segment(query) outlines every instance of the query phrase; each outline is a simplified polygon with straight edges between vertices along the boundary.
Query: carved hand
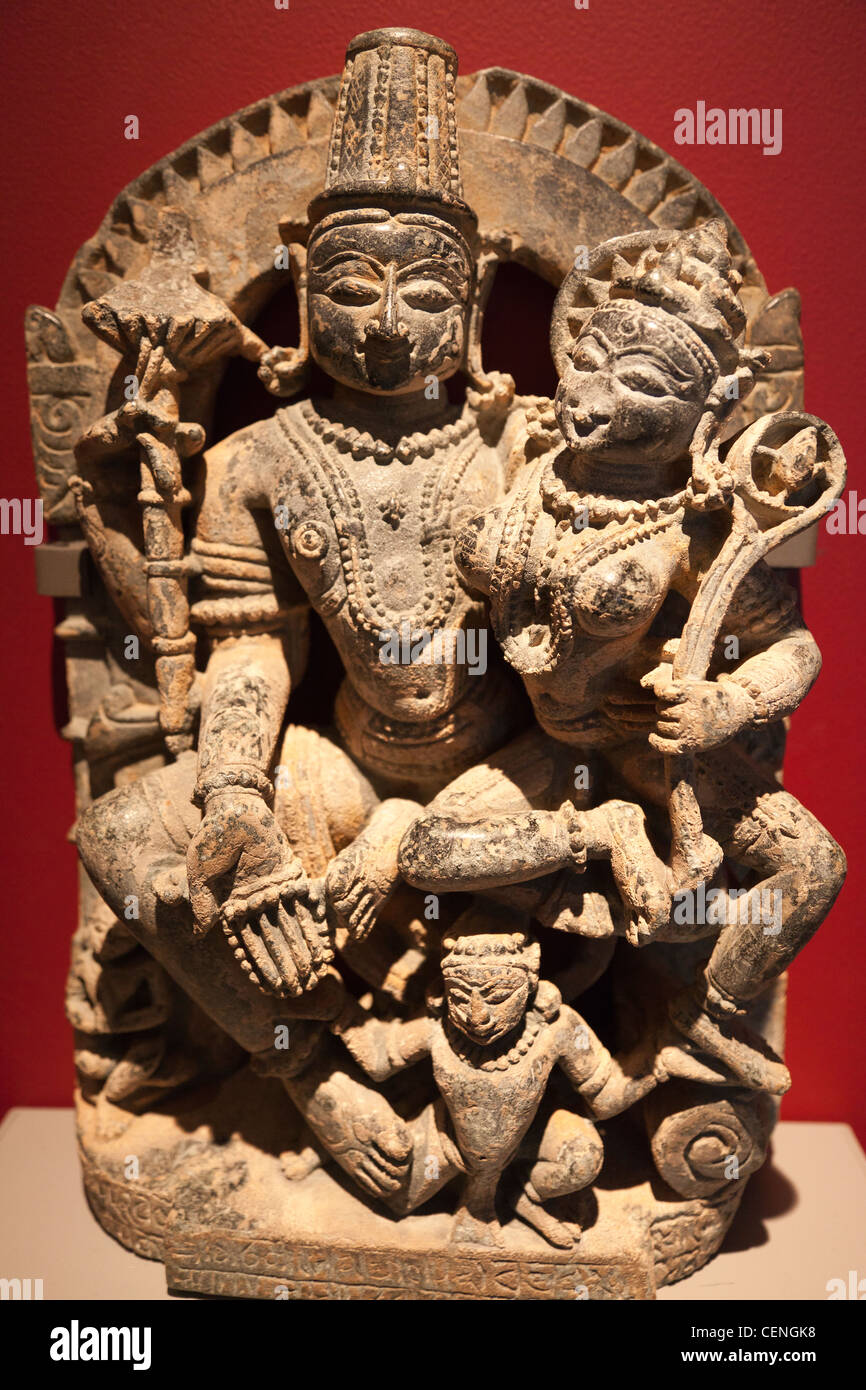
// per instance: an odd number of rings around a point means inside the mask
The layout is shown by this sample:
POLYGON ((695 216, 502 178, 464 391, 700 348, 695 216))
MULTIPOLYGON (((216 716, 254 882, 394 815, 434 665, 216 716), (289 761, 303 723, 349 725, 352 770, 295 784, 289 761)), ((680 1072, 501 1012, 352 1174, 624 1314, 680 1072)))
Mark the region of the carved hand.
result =
POLYGON ((328 969, 334 955, 327 933, 323 892, 320 883, 310 881, 298 866, 297 876, 287 883, 284 870, 263 879, 254 880, 240 889, 236 887, 223 909, 229 943, 241 965, 253 981, 279 995, 297 997, 315 988, 330 974, 332 979, 337 977, 328 969))
POLYGON ((353 939, 362 940, 367 936, 375 923, 378 912, 394 887, 395 877, 379 870, 377 865, 369 863, 369 850, 366 845, 353 842, 329 863, 326 879, 327 897, 339 923, 346 928, 353 939))
POLYGON ((243 968, 257 982, 280 994, 295 996, 315 987, 326 973, 333 954, 324 926, 325 910, 321 888, 309 880, 272 812, 257 792, 230 787, 213 794, 207 801, 205 815, 190 845, 187 858, 190 898, 199 931, 206 932, 222 914, 230 943, 243 968), (232 891, 226 903, 220 905, 211 883, 235 869, 232 891))
POLYGON ((344 926, 355 940, 362 940, 369 934, 383 905, 387 901, 400 878, 398 851, 404 834, 422 812, 420 804, 405 799, 391 798, 379 804, 364 830, 329 863, 326 878, 327 900, 340 925, 344 926))
POLYGON ((141 433, 148 433, 161 442, 174 446, 182 457, 186 457, 200 449, 205 437, 203 428, 197 423, 182 422, 160 402, 137 396, 122 405, 118 410, 96 421, 81 436, 75 448, 76 459, 80 465, 122 454, 141 433))
POLYGON ((669 754, 694 753, 724 745, 752 723, 755 713, 755 704, 748 692, 731 679, 674 681, 669 665, 661 665, 644 677, 640 684, 656 693, 658 718, 654 732, 649 735, 649 742, 658 752, 669 754))
POLYGON ((289 843, 268 806, 258 792, 239 788, 226 788, 215 793, 207 800, 204 816, 189 846, 187 860, 191 904, 198 927, 203 934, 217 922, 221 906, 211 886, 213 881, 235 869, 235 883, 272 874, 294 857, 289 843))

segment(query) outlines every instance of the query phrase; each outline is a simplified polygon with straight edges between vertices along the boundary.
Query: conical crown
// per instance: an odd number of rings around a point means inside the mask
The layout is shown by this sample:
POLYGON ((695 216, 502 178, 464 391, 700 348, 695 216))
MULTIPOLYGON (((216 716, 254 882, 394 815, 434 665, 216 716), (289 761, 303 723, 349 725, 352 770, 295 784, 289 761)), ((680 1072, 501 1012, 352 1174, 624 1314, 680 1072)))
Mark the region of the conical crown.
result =
POLYGON ((610 298, 629 298, 662 308, 690 326, 711 350, 723 369, 732 370, 738 360, 736 341, 745 326, 746 314, 737 294, 742 279, 733 268, 723 219, 718 218, 685 232, 665 244, 651 244, 641 253, 634 267, 621 257, 614 257, 611 276, 610 298))
POLYGON ((331 138, 324 193, 312 201, 308 215, 313 222, 338 209, 356 206, 374 206, 436 213, 466 230, 476 219, 463 198, 460 176, 455 101, 457 56, 446 42, 412 29, 379 29, 356 37, 348 47, 331 138))

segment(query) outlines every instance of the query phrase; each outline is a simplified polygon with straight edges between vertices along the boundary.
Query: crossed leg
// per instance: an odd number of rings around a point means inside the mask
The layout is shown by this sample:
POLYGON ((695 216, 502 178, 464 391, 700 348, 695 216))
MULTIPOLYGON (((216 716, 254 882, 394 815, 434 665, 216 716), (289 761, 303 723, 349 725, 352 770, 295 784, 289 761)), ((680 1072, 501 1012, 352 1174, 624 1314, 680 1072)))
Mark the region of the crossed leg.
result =
POLYGON ((567 1225, 553 1217, 544 1207, 544 1202, 583 1190, 593 1182, 600 1172, 604 1157, 603 1145, 592 1120, 564 1109, 553 1111, 543 1130, 536 1157, 515 1207, 516 1213, 555 1246, 569 1248, 580 1238, 580 1229, 571 1221, 567 1225))
MULTIPOLYGON (((301 1105, 328 1082, 327 1068, 337 1051, 326 1024, 338 1014, 346 996, 338 970, 329 967, 315 987, 291 999, 261 990, 241 969, 227 935, 215 928, 203 937, 194 933, 191 910, 183 889, 187 848, 201 817, 192 800, 197 761, 192 753, 146 777, 104 795, 81 815, 77 829, 78 850, 90 877, 115 914, 203 1011, 250 1053, 257 1071, 278 1075, 301 1105), (289 1050, 274 1045, 284 1026, 289 1026, 289 1050), (310 1070, 315 1082, 304 1089, 298 1079, 310 1070)), ((384 811, 367 781, 336 745, 310 730, 288 730, 284 744, 275 810, 308 873, 317 874, 384 811), (291 798, 293 781, 300 795, 291 798), (318 781, 306 775, 316 770, 318 781)), ((311 1106, 307 1121, 327 1149, 332 1141, 341 1151, 334 1156, 356 1178, 370 1166, 397 1173, 399 1186, 408 1176, 407 1150, 391 1107, 361 1076, 341 1074, 332 1083, 338 1094, 334 1110, 346 1133, 336 1139, 324 1120, 328 1106, 311 1106)), ((353 966, 363 965, 366 942, 357 943, 353 966)))

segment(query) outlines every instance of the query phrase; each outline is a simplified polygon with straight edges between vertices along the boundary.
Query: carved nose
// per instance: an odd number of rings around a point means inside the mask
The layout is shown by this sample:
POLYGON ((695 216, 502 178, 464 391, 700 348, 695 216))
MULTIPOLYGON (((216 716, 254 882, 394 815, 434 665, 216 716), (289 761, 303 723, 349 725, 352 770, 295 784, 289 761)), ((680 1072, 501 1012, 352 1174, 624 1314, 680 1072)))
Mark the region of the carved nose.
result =
POLYGON ((489 1020, 489 1015, 487 1007, 480 995, 477 991, 473 991, 470 1003, 470 1020, 474 1028, 486 1024, 489 1020))
POLYGON ((387 273, 384 290, 383 301, 378 330, 378 336, 385 338, 395 338, 398 334, 398 323, 397 300, 394 272, 394 267, 390 266, 387 273))

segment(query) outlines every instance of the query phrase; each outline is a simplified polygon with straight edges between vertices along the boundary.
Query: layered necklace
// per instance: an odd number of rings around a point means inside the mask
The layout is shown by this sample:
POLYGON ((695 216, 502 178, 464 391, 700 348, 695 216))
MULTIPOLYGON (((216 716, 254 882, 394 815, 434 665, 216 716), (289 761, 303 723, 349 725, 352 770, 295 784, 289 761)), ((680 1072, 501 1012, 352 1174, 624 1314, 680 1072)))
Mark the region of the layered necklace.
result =
POLYGON ((349 453, 357 460, 367 457, 384 466, 396 460, 408 467, 419 457, 428 459, 441 449, 453 446, 470 433, 476 422, 467 405, 456 419, 429 430, 419 430, 402 436, 393 444, 351 425, 339 424, 320 415, 309 400, 301 404, 301 411, 307 424, 326 444, 335 446, 340 453, 349 453))
POLYGON ((393 445, 350 427, 336 424, 319 415, 309 401, 298 407, 303 420, 319 447, 314 450, 302 449, 291 422, 292 409, 277 412, 277 418, 294 452, 298 474, 310 469, 333 522, 349 614, 355 627, 377 644, 383 631, 397 630, 404 621, 415 631, 434 631, 444 626, 456 598, 458 584, 450 524, 451 510, 466 472, 482 446, 473 411, 467 406, 457 420, 433 430, 406 435, 393 445), (432 459, 437 453, 444 456, 425 472, 420 501, 421 543, 424 586, 422 600, 411 613, 393 610, 385 603, 376 581, 372 547, 365 528, 363 503, 351 472, 344 467, 340 457, 350 454, 356 458, 373 457, 382 465, 397 459, 408 465, 417 457, 432 459))
POLYGON ((623 499, 569 489, 554 468, 556 456, 540 460, 516 493, 504 521, 501 540, 491 580, 491 619, 495 634, 507 658, 522 675, 537 676, 553 672, 571 650, 573 638, 570 570, 577 566, 581 571, 683 520, 688 488, 658 499, 623 499), (526 573, 536 526, 545 512, 558 523, 539 561, 532 585, 527 582, 526 573), (581 536, 581 544, 569 558, 571 563, 562 564, 563 541, 568 536, 581 536))
POLYGON ((676 493, 656 499, 617 498, 612 496, 571 490, 554 469, 554 459, 547 459, 541 475, 540 488, 543 507, 560 522, 567 522, 569 528, 577 531, 579 521, 597 528, 614 521, 620 524, 654 522, 661 517, 671 516, 684 508, 688 488, 683 488, 676 493))

